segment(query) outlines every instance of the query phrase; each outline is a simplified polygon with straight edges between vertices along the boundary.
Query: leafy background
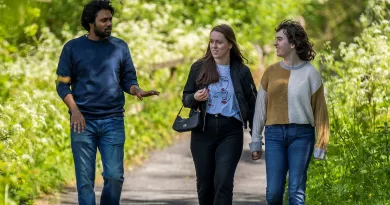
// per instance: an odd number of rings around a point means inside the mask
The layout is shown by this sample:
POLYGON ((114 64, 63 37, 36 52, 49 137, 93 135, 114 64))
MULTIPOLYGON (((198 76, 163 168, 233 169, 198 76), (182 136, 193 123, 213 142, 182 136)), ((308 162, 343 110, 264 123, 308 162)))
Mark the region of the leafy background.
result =
MULTIPOLYGON (((181 93, 191 63, 204 54, 210 29, 219 23, 228 23, 233 27, 257 82, 267 65, 278 60, 273 50, 274 29, 281 20, 289 18, 298 20, 304 25, 319 54, 314 62, 323 76, 331 122, 331 139, 327 161, 312 161, 309 171, 307 204, 390 204, 389 110, 390 80, 390 0, 353 0, 349 1, 327 0, 287 0, 283 1, 263 0, 242 1, 224 0, 205 0, 201 1, 179 0, 117 0, 112 2, 116 9, 113 35, 122 38, 129 44, 137 69, 140 85, 145 89, 158 89, 162 95, 140 101, 128 95, 125 107, 126 140, 125 149, 126 165, 129 169, 143 160, 150 150, 161 148, 173 142, 175 134, 170 127, 180 105, 181 93)), ((74 180, 73 165, 69 135, 69 118, 66 107, 57 95, 55 89, 55 72, 60 52, 65 42, 85 33, 79 21, 85 0, 0 0, 0 204, 33 204, 36 198, 59 190, 74 180)))

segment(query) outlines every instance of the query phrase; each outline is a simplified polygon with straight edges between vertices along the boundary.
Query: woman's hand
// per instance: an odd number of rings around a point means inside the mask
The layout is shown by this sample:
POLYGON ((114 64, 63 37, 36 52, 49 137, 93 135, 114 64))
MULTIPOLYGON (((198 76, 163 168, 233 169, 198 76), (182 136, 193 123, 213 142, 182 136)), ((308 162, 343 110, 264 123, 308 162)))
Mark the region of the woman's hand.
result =
POLYGON ((313 154, 315 159, 317 160, 321 160, 325 159, 326 151, 326 149, 324 148, 319 148, 315 147, 314 152, 313 154))
POLYGON ((195 100, 200 101, 205 101, 207 100, 209 95, 208 94, 208 90, 207 88, 203 88, 203 89, 197 91, 194 95, 195 100))
POLYGON ((262 156, 262 151, 255 151, 253 152, 252 153, 252 160, 257 160, 261 158, 262 156))

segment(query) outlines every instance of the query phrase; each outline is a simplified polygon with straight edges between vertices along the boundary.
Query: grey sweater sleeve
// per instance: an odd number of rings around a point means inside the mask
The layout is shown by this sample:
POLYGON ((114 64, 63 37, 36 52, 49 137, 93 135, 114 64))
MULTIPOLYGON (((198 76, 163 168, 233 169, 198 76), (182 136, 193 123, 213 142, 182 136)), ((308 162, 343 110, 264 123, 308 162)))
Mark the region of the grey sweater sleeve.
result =
POLYGON ((257 96, 256 103, 255 112, 253 122, 253 127, 252 134, 251 139, 252 137, 252 141, 249 145, 251 152, 257 151, 261 151, 262 150, 262 146, 261 142, 262 138, 263 138, 261 134, 264 128, 266 119, 267 96, 267 92, 263 89, 261 85, 260 85, 257 96))

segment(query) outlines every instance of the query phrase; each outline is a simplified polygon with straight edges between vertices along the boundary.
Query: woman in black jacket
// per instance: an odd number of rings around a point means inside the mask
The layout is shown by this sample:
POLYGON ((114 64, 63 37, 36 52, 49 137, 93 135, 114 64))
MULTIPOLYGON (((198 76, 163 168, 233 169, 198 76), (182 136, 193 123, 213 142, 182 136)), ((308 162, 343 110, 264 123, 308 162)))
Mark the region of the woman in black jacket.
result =
POLYGON ((205 56, 192 65, 183 93, 183 105, 194 110, 200 109, 203 122, 201 127, 191 131, 191 150, 195 166, 197 178, 197 186, 199 205, 227 205, 232 204, 234 174, 242 152, 243 144, 243 127, 247 129, 247 121, 251 129, 257 92, 249 68, 243 64, 244 58, 238 47, 233 29, 229 26, 224 24, 215 27, 211 30, 209 42, 205 56))

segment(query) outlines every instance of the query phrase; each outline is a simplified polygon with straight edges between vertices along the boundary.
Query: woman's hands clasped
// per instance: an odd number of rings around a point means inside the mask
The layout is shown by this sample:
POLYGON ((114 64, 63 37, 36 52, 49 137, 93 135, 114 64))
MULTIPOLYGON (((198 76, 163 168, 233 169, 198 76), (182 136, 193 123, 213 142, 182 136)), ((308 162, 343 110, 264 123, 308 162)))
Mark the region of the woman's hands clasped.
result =
POLYGON ((207 88, 203 88, 203 89, 197 91, 194 95, 195 100, 200 101, 206 101, 208 98, 209 97, 208 90, 207 88))

